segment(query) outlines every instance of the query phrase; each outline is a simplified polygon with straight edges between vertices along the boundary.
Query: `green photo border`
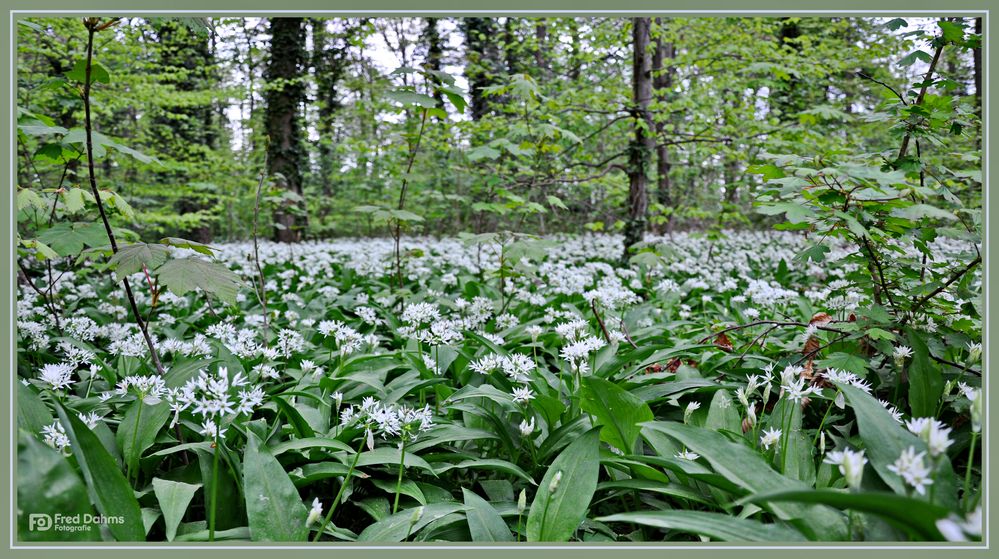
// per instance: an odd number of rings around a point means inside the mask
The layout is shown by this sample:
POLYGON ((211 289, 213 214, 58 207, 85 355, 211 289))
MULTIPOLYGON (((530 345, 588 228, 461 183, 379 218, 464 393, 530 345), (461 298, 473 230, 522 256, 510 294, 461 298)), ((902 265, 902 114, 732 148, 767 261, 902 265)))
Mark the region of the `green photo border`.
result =
POLYGON ((524 15, 537 16, 595 15, 630 17, 641 15, 718 16, 722 15, 769 16, 787 15, 888 16, 983 16, 983 49, 986 91, 983 109, 983 173, 985 304, 986 316, 983 322, 983 389, 986 399, 982 452, 985 460, 984 487, 990 489, 994 450, 992 432, 999 422, 989 412, 996 392, 987 376, 996 357, 990 347, 997 337, 990 326, 989 295, 997 287, 990 250, 997 240, 989 219, 998 200, 989 195, 990 157, 992 153, 990 104, 998 94, 988 84, 996 64, 990 32, 989 10, 999 4, 999 0, 933 2, 926 0, 853 0, 823 1, 753 0, 509 0, 500 3, 481 0, 292 0, 280 3, 258 0, 177 0, 167 3, 144 0, 88 0, 80 3, 67 0, 2 0, 7 16, 7 40, 2 41, 8 108, 2 118, 7 134, 2 141, 8 156, 9 192, 2 199, 2 214, 10 234, 2 249, 7 273, 3 275, 0 308, 7 319, 1 324, 8 343, 0 353, 9 356, 8 397, 3 399, 9 423, 2 431, 2 447, 7 449, 5 494, 7 506, 1 512, 6 528, 0 554, 13 557, 50 557, 62 555, 85 559, 116 555, 188 553, 219 559, 248 556, 314 556, 333 553, 354 557, 450 558, 475 556, 504 557, 516 552, 517 557, 602 558, 616 552, 628 557, 735 556, 746 559, 780 556, 834 557, 842 559, 844 552, 913 559, 955 553, 962 557, 991 557, 990 540, 996 524, 990 513, 992 500, 987 490, 983 499, 984 529, 982 544, 858 544, 770 546, 712 544, 568 544, 523 544, 500 547, 466 544, 402 544, 359 547, 353 544, 278 545, 274 544, 82 544, 37 544, 16 542, 16 442, 13 436, 16 425, 15 275, 16 109, 15 18, 33 15, 182 15, 196 10, 199 16, 341 15, 400 16, 524 15))

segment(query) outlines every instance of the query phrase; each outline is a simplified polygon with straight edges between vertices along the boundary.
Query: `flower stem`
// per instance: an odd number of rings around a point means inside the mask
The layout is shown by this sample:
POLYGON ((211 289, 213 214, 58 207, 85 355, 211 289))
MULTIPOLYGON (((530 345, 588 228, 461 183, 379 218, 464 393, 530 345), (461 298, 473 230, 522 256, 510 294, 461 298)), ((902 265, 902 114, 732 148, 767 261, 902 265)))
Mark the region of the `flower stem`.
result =
POLYGON ((317 542, 324 532, 331 519, 333 514, 336 509, 352 475, 361 454, 364 444, 363 440, 357 450, 354 458, 348 469, 348 470, 332 503, 329 510, 324 518, 322 523, 312 542, 317 542))
POLYGON ((973 460, 978 434, 977 432, 973 431, 971 435, 968 458, 965 475, 964 484, 964 500, 966 512, 970 512, 970 483, 973 460))
POLYGON ((217 428, 214 440, 213 464, 212 479, 211 500, 209 522, 209 541, 214 542, 217 508, 218 469, 220 449, 218 435, 218 429, 217 428))
POLYGON ((406 444, 407 442, 406 435, 404 432, 403 436, 402 445, 400 451, 400 460, 393 508, 393 515, 397 512, 404 470, 405 452, 406 444))
POLYGON ((833 400, 829 404, 826 411, 821 420, 817 431, 812 443, 812 447, 815 447, 818 441, 823 428, 826 421, 833 405, 840 392, 838 389, 837 393, 833 400))
POLYGON ((130 454, 131 454, 129 466, 129 477, 135 474, 135 483, 138 484, 138 455, 136 451, 137 435, 138 435, 143 404, 142 397, 136 400, 138 408, 131 441, 130 454))

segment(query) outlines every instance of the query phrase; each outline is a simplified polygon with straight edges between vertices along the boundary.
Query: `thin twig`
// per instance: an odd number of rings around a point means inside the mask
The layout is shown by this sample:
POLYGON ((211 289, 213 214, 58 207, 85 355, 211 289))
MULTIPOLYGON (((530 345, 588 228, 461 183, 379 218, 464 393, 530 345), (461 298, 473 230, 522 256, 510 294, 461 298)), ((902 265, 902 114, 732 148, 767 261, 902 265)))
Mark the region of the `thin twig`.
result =
MULTIPOLYGON (((97 186, 93 153, 92 125, 90 97, 94 36, 96 31, 107 28, 115 22, 117 18, 98 26, 99 18, 84 18, 84 24, 88 32, 85 72, 83 90, 83 100, 85 112, 85 136, 89 181, 113 253, 118 253, 118 246, 108 218, 97 186)), ((152 362, 155 368, 161 376, 165 373, 159 359, 153 342, 148 332, 147 327, 140 314, 129 282, 127 278, 121 278, 135 320, 149 349, 152 362)))

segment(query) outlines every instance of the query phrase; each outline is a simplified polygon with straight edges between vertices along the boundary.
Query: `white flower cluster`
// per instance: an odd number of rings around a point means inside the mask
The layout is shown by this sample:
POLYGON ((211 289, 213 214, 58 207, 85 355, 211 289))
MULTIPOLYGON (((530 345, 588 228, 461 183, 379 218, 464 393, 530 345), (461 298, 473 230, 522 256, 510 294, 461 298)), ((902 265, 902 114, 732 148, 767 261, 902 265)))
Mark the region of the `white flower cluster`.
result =
POLYGON ((512 354, 505 356, 489 353, 468 365, 474 371, 483 375, 487 375, 495 371, 501 371, 509 377, 512 382, 527 384, 530 380, 530 374, 535 368, 535 364, 531 357, 523 354, 512 354))
POLYGON ((345 425, 354 422, 364 426, 368 449, 374 449, 374 436, 377 432, 384 439, 390 437, 416 439, 418 435, 431 429, 434 425, 429 404, 419 409, 391 404, 385 405, 369 396, 365 398, 359 407, 351 405, 342 410, 340 416, 341 423, 345 425))
POLYGON ((906 428, 912 433, 918 436, 927 446, 929 450, 930 456, 934 458, 946 452, 954 441, 948 437, 952 430, 933 418, 924 417, 910 419, 905 424, 906 428))
POLYGON ((211 438, 222 437, 226 430, 221 428, 221 421, 229 416, 251 415, 264 399, 264 392, 260 387, 251 385, 242 372, 237 372, 230 380, 227 367, 219 367, 215 375, 210 375, 204 370, 200 370, 198 376, 190 380, 179 388, 167 389, 165 397, 175 415, 170 427, 178 423, 182 411, 192 408, 192 413, 202 417, 202 433, 211 438))
POLYGON ((54 390, 58 390, 69 387, 72 383, 72 376, 74 369, 72 366, 66 363, 60 363, 56 364, 45 364, 39 374, 39 379, 50 386, 54 390))

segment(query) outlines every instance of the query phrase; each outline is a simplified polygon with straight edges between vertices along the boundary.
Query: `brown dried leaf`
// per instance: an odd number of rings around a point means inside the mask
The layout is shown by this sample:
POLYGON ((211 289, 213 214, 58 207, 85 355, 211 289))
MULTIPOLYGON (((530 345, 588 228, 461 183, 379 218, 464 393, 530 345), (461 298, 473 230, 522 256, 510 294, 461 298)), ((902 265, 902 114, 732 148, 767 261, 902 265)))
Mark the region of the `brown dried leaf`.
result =
POLYGON ((810 325, 823 326, 831 322, 833 318, 828 314, 823 312, 819 312, 814 315, 809 322, 810 325))
POLYGON ((725 333, 720 333, 714 341, 714 345, 725 351, 730 352, 734 349, 733 345, 725 333))

